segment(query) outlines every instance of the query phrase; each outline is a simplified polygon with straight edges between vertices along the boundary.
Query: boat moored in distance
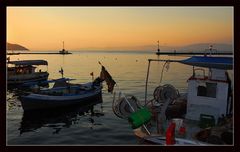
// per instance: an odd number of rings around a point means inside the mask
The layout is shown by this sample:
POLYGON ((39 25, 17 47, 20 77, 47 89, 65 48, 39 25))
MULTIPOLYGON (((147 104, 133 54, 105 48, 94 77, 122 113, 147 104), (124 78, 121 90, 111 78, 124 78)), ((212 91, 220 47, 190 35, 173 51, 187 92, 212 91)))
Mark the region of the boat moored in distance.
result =
POLYGON ((69 54, 73 54, 69 52, 64 49, 64 40, 63 42, 63 48, 60 52, 59 50, 59 54, 64 54, 62 55, 69 54))
POLYGON ((159 41, 157 41, 158 43, 158 49, 156 53, 156 55, 160 55, 161 53, 160 52, 159 45, 159 41))
POLYGON ((22 84, 30 82, 37 82, 46 81, 48 78, 49 74, 46 69, 46 71, 42 71, 42 69, 39 69, 37 72, 36 69, 38 67, 35 67, 40 65, 47 66, 48 66, 48 62, 44 60, 21 60, 17 61, 8 61, 7 64, 7 82, 8 86, 13 86, 15 87, 22 84))
MULTIPOLYGON (((148 59, 148 66, 145 90, 145 104, 141 105, 135 97, 122 97, 113 101, 113 110, 116 115, 121 118, 127 118, 131 124, 135 135, 141 142, 145 144, 147 143, 161 145, 229 145, 233 144, 233 122, 232 118, 233 112, 233 96, 232 83, 227 70, 233 70, 233 57, 227 57, 199 56, 194 56, 183 60, 172 60, 148 59), (193 74, 187 79, 188 86, 186 92, 180 93, 172 84, 166 84, 157 86, 153 94, 153 98, 149 100, 147 99, 148 81, 151 62, 165 62, 164 67, 171 62, 176 62, 193 66, 193 74)), ((121 92, 118 96, 122 96, 121 92)))
POLYGON ((196 51, 198 52, 191 51, 185 52, 187 51, 182 51, 178 52, 175 50, 172 51, 174 52, 168 51, 164 51, 160 52, 159 45, 159 41, 157 41, 158 43, 158 49, 156 53, 154 54, 159 55, 205 55, 203 56, 211 55, 209 56, 214 55, 219 55, 224 56, 229 55, 233 55, 233 52, 229 51, 217 51, 217 49, 213 49, 213 46, 211 45, 210 44, 209 49, 205 49, 204 51, 196 51))

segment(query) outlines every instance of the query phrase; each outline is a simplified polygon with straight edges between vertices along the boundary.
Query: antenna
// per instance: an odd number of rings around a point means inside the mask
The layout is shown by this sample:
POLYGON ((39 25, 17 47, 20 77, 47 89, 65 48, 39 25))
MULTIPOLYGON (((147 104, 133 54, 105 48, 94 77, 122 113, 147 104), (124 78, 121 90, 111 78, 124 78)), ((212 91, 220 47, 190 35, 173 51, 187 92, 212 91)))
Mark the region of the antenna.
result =
POLYGON ((61 73, 63 79, 63 76, 64 72, 62 67, 60 68, 62 69, 58 72, 61 73))
POLYGON ((208 49, 205 49, 205 52, 204 54, 206 57, 209 51, 209 56, 211 56, 213 54, 217 54, 217 49, 214 49, 212 44, 210 44, 208 49), (214 53, 214 51, 215 51, 215 52, 214 53))

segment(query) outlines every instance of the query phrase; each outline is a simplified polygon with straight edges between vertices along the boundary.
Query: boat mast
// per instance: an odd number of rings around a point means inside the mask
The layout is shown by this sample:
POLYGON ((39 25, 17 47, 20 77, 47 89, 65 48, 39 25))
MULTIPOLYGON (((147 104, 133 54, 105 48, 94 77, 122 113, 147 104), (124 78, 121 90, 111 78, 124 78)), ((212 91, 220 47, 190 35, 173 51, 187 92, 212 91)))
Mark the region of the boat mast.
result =
POLYGON ((63 42, 63 51, 64 49, 64 40, 63 42))
POLYGON ((209 47, 210 57, 212 54, 213 46, 211 44, 209 47))
POLYGON ((158 53, 160 53, 159 44, 159 40, 157 41, 158 43, 158 53))

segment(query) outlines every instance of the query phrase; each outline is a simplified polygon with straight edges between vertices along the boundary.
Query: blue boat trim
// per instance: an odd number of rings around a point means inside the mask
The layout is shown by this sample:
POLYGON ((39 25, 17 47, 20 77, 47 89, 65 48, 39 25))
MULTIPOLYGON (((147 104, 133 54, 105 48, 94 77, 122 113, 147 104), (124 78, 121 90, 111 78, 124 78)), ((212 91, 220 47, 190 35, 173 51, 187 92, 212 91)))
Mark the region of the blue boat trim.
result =
POLYGON ((178 62, 184 64, 195 66, 210 68, 222 69, 229 70, 233 69, 233 57, 218 57, 200 56, 194 56, 187 59, 181 60, 171 60, 153 59, 148 59, 149 62, 153 61, 172 62, 178 62))
POLYGON ((195 66, 207 67, 210 68, 227 69, 232 69, 233 67, 233 58, 231 57, 216 57, 200 56, 193 56, 193 57, 183 60, 180 61, 181 63, 195 66))

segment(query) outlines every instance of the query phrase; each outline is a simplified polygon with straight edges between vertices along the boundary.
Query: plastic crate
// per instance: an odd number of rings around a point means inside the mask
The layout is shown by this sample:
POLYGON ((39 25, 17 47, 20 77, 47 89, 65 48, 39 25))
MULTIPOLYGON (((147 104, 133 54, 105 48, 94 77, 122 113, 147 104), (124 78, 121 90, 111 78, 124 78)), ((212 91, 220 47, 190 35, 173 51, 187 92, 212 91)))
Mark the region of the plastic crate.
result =
POLYGON ((200 118, 199 127, 202 128, 206 128, 215 126, 215 120, 214 116, 205 114, 200 114, 200 118))

